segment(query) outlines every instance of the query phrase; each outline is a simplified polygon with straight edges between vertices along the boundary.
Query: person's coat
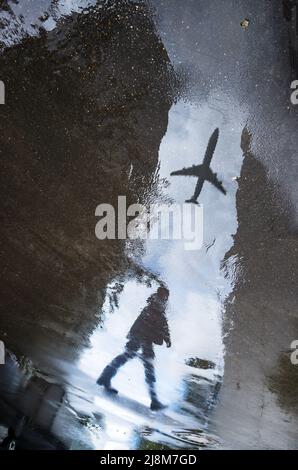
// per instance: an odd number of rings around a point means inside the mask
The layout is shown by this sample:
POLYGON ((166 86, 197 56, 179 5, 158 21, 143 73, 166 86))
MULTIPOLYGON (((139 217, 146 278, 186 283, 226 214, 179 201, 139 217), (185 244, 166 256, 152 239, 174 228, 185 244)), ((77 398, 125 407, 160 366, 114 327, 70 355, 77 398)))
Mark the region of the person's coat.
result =
POLYGON ((170 343, 170 336, 166 314, 167 301, 160 298, 157 294, 153 294, 147 301, 147 304, 132 326, 127 336, 128 339, 136 339, 142 342, 154 343, 158 345, 162 345, 164 341, 168 344, 170 343))

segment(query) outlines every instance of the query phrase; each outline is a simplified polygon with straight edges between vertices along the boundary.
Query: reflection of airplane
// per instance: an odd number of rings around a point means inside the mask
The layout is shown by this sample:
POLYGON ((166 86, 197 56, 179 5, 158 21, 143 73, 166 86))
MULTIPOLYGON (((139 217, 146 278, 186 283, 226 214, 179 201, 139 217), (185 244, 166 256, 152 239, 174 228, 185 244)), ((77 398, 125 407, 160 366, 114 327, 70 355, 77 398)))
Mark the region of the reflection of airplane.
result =
POLYGON ((171 176, 194 176, 198 177, 198 181, 195 190, 194 194, 191 199, 186 201, 187 202, 198 203, 197 200, 201 192, 205 180, 209 181, 213 185, 224 194, 226 194, 226 191, 222 184, 222 182, 218 180, 217 176, 218 175, 211 170, 210 165, 217 144, 219 133, 218 127, 213 133, 209 140, 207 148, 203 162, 201 165, 194 165, 191 167, 176 171, 171 173, 171 176))

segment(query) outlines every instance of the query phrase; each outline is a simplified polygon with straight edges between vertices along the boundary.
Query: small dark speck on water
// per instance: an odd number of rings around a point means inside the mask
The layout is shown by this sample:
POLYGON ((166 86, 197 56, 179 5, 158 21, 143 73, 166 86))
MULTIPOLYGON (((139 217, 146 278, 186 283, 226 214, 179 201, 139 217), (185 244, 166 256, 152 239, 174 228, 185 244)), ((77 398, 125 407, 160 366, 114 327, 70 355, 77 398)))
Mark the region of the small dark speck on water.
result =
POLYGON ((246 18, 240 23, 240 24, 243 29, 246 30, 248 29, 250 24, 250 20, 246 18))

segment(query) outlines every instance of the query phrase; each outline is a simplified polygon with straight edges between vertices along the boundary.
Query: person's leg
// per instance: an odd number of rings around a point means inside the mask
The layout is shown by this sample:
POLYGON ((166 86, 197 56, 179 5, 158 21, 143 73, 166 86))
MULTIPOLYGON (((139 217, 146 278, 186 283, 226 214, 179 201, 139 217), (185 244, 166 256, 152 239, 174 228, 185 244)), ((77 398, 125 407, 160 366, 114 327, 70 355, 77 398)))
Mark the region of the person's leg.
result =
POLYGON ((126 345, 124 353, 114 358, 112 362, 107 366, 105 368, 100 376, 97 381, 97 384, 105 387, 106 390, 113 393, 118 393, 118 391, 111 386, 111 380, 117 373, 118 369, 124 365, 127 361, 135 357, 138 350, 140 346, 138 342, 130 340, 126 345))
POLYGON ((142 354, 141 358, 144 366, 145 372, 145 379, 148 386, 149 393, 151 400, 151 404, 150 408, 155 411, 160 410, 166 407, 161 403, 159 401, 157 397, 155 386, 155 382, 156 382, 154 366, 153 361, 155 356, 152 343, 142 343, 142 354))

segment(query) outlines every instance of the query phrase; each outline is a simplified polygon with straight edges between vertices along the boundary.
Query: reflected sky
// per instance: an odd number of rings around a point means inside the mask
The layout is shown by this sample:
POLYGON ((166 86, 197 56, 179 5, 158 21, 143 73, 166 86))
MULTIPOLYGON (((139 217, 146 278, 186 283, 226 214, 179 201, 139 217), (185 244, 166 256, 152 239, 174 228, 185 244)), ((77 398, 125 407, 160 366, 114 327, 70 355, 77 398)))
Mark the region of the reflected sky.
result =
MULTIPOLYGON (((224 196, 208 183, 205 183, 200 199, 204 212, 204 247, 199 251, 186 251, 182 240, 147 240, 144 256, 136 261, 147 270, 157 274, 168 286, 170 293, 167 315, 172 339, 172 349, 155 346, 156 359, 157 389, 162 402, 167 403, 168 409, 163 413, 170 419, 173 412, 179 416, 177 429, 193 427, 192 418, 181 411, 185 394, 185 380, 191 369, 184 363, 187 359, 196 357, 214 362, 217 366, 217 373, 222 374, 224 367, 224 355, 221 326, 222 302, 231 289, 230 282, 225 279, 220 269, 221 261, 233 242, 232 236, 237 230, 235 199, 237 184, 235 179, 239 176, 242 162, 240 139, 243 126, 243 117, 239 109, 222 95, 220 112, 206 104, 199 106, 179 101, 170 111, 168 129, 159 149, 160 177, 169 179, 171 185, 163 192, 177 203, 182 203, 193 189, 196 180, 191 178, 170 178, 170 172, 177 168, 201 163, 208 140, 215 127, 220 127, 220 136, 211 167, 222 178, 228 194, 224 196)), ((121 353, 126 342, 126 335, 156 286, 149 288, 130 279, 119 297, 119 308, 110 313, 107 304, 104 326, 100 326, 91 337, 91 347, 84 352, 79 362, 80 369, 95 381, 102 370, 117 354, 121 353)), ((142 364, 136 359, 123 366, 112 383, 119 391, 119 398, 123 395, 145 406, 150 404, 144 380, 142 364)), ((148 417, 141 416, 118 405, 114 413, 110 410, 114 405, 100 395, 94 399, 96 404, 106 414, 105 425, 109 438, 105 445, 113 447, 113 440, 109 429, 114 427, 115 415, 126 425, 126 436, 130 446, 136 429, 148 424, 148 417)), ((171 423, 169 431, 172 435, 176 427, 171 423)), ((198 374, 207 372, 193 369, 192 373, 198 374)), ((149 420, 150 428, 155 425, 149 420)))

